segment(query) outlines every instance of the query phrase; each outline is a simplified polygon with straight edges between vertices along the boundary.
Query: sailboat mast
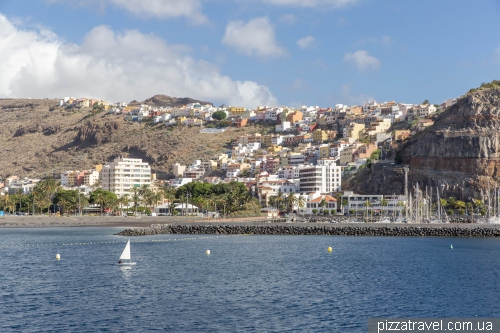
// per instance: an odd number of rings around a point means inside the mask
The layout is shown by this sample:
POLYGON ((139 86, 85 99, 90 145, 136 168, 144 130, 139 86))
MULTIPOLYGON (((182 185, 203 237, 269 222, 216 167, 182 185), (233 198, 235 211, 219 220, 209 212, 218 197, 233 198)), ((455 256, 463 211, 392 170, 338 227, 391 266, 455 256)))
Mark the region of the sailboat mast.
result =
POLYGON ((437 191, 437 205, 438 221, 441 222, 441 205, 439 193, 439 189, 440 188, 436 187, 437 191))

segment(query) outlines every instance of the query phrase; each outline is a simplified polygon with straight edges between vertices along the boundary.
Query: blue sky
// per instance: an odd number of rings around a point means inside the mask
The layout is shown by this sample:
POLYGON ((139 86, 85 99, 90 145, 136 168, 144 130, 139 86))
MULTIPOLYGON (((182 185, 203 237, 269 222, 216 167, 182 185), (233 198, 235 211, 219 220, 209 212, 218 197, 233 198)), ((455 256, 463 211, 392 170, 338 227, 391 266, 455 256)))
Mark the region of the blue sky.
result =
POLYGON ((143 100, 156 94, 196 98, 220 104, 254 107, 258 105, 316 105, 326 107, 338 104, 358 104, 368 100, 419 103, 426 99, 435 104, 459 96, 471 88, 500 77, 500 2, 494 0, 474 1, 448 0, 432 1, 366 0, 61 0, 0 0, 0 97, 60 97, 65 96, 102 98, 115 102, 120 101, 143 100))

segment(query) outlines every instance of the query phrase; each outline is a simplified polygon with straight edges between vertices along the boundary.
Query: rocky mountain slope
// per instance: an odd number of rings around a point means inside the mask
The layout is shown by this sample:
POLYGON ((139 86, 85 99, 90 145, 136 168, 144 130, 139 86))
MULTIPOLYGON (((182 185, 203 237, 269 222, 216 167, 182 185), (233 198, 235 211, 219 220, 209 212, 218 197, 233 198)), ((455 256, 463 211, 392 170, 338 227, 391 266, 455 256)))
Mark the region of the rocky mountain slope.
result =
POLYGON ((225 151, 225 145, 237 136, 257 130, 249 127, 239 129, 231 128, 221 134, 205 134, 199 133, 200 128, 179 126, 172 130, 167 130, 163 124, 156 125, 125 121, 123 115, 110 115, 103 113, 93 114, 91 108, 71 108, 59 107, 56 100, 12 99, 0 99, 0 113, 2 121, 0 128, 0 178, 14 174, 22 177, 27 176, 35 177, 56 175, 66 170, 82 170, 90 168, 96 164, 105 163, 118 156, 127 156, 144 159, 152 165, 153 170, 161 174, 169 172, 174 163, 190 163, 194 160, 206 158, 225 151))
POLYGON ((207 105, 205 104, 214 105, 211 103, 185 97, 183 98, 178 98, 160 94, 147 99, 140 103, 134 102, 130 104, 143 104, 160 107, 180 107, 180 106, 194 103, 198 103, 202 105, 207 105))
MULTIPOLYGON (((452 196, 465 200, 473 198, 484 198, 488 188, 492 189, 499 184, 500 177, 500 88, 473 89, 437 117, 434 125, 419 133, 407 141, 397 154, 397 158, 404 165, 409 166, 409 182, 411 187, 419 183, 420 188, 439 189, 443 196, 452 196)), ((404 173, 401 165, 373 168, 362 173, 346 184, 348 188, 364 193, 379 193, 383 194, 404 193, 404 173)))

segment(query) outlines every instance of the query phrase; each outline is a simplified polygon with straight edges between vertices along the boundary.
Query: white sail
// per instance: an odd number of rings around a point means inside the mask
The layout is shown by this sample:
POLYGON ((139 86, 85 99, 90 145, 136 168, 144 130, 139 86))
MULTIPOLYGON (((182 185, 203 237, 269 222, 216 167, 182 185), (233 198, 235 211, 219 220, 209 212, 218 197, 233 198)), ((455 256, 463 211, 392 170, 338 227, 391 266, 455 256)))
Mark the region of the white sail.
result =
POLYGON ((127 244, 121 255, 119 259, 122 260, 131 260, 130 244, 130 240, 128 240, 127 244))

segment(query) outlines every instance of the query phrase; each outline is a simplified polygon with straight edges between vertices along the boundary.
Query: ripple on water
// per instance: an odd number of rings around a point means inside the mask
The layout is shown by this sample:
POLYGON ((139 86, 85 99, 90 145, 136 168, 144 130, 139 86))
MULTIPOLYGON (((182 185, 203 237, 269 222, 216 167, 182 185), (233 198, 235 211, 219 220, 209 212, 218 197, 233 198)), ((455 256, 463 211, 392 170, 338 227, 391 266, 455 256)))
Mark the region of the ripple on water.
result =
POLYGON ((333 332, 366 332, 367 318, 392 316, 407 317, 499 317, 500 239, 453 239, 454 251, 449 250, 450 238, 401 238, 302 236, 263 236, 207 238, 177 235, 157 235, 132 240, 132 256, 137 265, 131 268, 117 267, 116 262, 127 240, 114 235, 115 228, 61 228, 57 229, 3 229, 0 238, 1 253, 0 258, 0 332, 86 332, 107 331, 111 332, 159 330, 177 332, 333 332), (59 244, 55 245, 8 248, 5 244, 59 244), (150 242, 170 238, 190 240, 166 242, 150 242), (86 243, 86 245, 62 246, 63 243, 86 243), (61 253, 61 261, 54 260, 55 253, 61 253), (325 251, 329 245, 333 248, 332 254, 325 251), (212 251, 209 257, 204 252, 208 248, 212 251))

